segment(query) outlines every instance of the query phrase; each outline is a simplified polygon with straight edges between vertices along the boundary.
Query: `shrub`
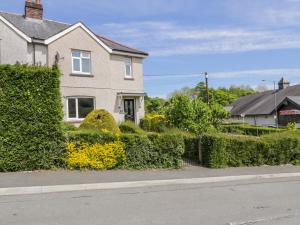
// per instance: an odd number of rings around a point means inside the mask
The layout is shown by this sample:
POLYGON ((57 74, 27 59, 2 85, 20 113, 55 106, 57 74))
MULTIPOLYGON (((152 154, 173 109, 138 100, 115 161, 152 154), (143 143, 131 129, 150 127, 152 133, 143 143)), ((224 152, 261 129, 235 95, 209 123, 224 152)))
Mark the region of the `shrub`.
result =
POLYGON ((120 131, 123 133, 142 134, 145 132, 142 129, 133 122, 129 121, 124 121, 126 122, 122 122, 119 126, 120 131))
POLYGON ((82 129, 92 130, 100 132, 102 131, 106 131, 114 133, 119 133, 120 131, 117 125, 115 120, 111 114, 108 111, 101 109, 97 110, 95 110, 90 113, 89 113, 80 126, 81 130, 82 129))
POLYGON ((60 90, 60 71, 56 68, 52 68, 22 65, 0 65, 0 162, 0 171, 16 171, 25 170, 48 169, 58 166, 62 163, 61 158, 65 149, 61 126, 61 122, 63 117, 60 90))
POLYGON ((140 124, 141 128, 146 131, 153 132, 157 132, 162 133, 166 131, 167 127, 167 121, 164 115, 156 114, 147 114, 144 119, 141 119, 140 124))
POLYGON ((275 133, 285 131, 285 129, 281 129, 264 127, 252 126, 247 124, 243 125, 241 124, 233 125, 229 124, 231 125, 222 125, 221 127, 221 131, 226 133, 230 133, 246 135, 254 136, 258 136, 275 133))
POLYGON ((297 128, 297 124, 295 122, 291 122, 287 124, 287 130, 296 130, 297 128))
POLYGON ((279 165, 293 162, 297 154, 299 141, 295 138, 288 135, 275 134, 267 137, 256 137, 236 135, 216 134, 204 134, 201 140, 201 145, 203 156, 204 164, 209 167, 214 168, 221 168, 229 166, 237 167, 240 166, 257 166, 265 164, 268 165, 279 165))
POLYGON ((125 152, 123 148, 123 144, 120 142, 115 142, 107 144, 81 144, 67 143, 67 150, 66 163, 69 168, 74 169, 94 169, 96 170, 111 169, 115 168, 124 164, 125 160, 125 152))
POLYGON ((120 137, 125 146, 125 150, 127 159, 127 167, 136 169, 153 168, 180 168, 182 160, 182 156, 184 152, 184 142, 182 137, 174 135, 165 135, 155 134, 143 135, 125 134, 120 137))
POLYGON ((90 145, 99 144, 107 144, 120 141, 123 144, 126 156, 126 165, 123 165, 127 168, 134 169, 159 168, 179 168, 181 165, 182 156, 184 152, 184 143, 183 139, 181 135, 165 134, 125 134, 117 135, 110 133, 102 133, 83 130, 84 131, 78 130, 80 131, 66 132, 66 140, 68 143, 83 144, 85 143, 90 145))
POLYGON ((66 142, 84 143, 93 144, 99 143, 102 144, 114 142, 118 140, 118 137, 114 134, 106 132, 97 132, 89 130, 78 130, 76 131, 66 132, 65 135, 66 142))
POLYGON ((62 130, 63 132, 74 131, 78 130, 79 129, 72 124, 66 122, 62 122, 61 124, 62 130))

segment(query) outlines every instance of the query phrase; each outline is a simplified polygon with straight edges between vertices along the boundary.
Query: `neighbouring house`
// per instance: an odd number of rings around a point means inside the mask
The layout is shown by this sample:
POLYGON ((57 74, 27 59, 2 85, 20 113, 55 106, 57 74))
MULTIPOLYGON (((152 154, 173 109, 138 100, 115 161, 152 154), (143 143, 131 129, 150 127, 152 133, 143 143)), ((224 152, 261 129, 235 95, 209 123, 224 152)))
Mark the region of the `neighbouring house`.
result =
POLYGON ((295 122, 300 129, 300 85, 290 86, 289 82, 283 78, 282 78, 278 84, 278 89, 274 91, 274 90, 267 91, 243 97, 242 97, 232 104, 230 109, 231 115, 233 120, 238 120, 252 125, 267 126, 285 126, 291 122, 295 122))
POLYGON ((94 33, 86 25, 81 22, 70 24, 48 20, 43 18, 43 6, 40 0, 26 0, 24 16, 12 13, 0 12, 0 64, 13 64, 17 63, 52 66, 58 64, 63 74, 61 78, 61 90, 64 109, 64 120, 78 125, 86 116, 91 111, 95 109, 105 109, 111 113, 119 123, 124 120, 131 120, 138 123, 140 118, 144 117, 144 94, 143 71, 143 61, 148 55, 147 53, 124 45, 94 33))

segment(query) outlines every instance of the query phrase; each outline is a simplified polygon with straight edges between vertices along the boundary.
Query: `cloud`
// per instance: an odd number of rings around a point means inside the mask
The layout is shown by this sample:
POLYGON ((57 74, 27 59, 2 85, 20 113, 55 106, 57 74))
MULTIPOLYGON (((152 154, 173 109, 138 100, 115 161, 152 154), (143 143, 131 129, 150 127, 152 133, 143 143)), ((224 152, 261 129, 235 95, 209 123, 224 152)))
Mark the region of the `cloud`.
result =
MULTIPOLYGON (((272 77, 281 77, 296 78, 298 79, 300 75, 300 68, 276 68, 272 69, 263 69, 251 70, 231 71, 209 72, 209 77, 214 78, 222 79, 241 78, 239 79, 252 77, 254 79, 258 78, 262 80, 263 79, 272 79, 272 77)), ((181 74, 157 75, 145 75, 145 80, 151 80, 168 79, 172 78, 172 80, 176 79, 200 77, 202 73, 196 73, 192 74, 181 74)))
POLYGON ((123 23, 110 23, 100 26, 94 27, 95 30, 113 37, 115 39, 136 47, 149 51, 152 56, 165 56, 184 55, 207 54, 214 54, 233 53, 255 51, 262 50, 285 49, 300 48, 300 31, 291 29, 254 29, 238 27, 207 28, 196 25, 179 25, 178 23, 161 21, 141 21, 143 22, 123 23))

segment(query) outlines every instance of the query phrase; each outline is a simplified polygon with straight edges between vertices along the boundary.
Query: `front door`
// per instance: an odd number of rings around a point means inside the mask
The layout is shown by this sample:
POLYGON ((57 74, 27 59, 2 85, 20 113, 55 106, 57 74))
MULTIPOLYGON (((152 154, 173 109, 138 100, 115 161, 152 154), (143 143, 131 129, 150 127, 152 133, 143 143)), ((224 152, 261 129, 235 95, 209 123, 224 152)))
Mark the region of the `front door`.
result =
POLYGON ((125 116, 125 120, 129 120, 135 122, 135 103, 134 99, 125 99, 124 102, 124 108, 125 116))

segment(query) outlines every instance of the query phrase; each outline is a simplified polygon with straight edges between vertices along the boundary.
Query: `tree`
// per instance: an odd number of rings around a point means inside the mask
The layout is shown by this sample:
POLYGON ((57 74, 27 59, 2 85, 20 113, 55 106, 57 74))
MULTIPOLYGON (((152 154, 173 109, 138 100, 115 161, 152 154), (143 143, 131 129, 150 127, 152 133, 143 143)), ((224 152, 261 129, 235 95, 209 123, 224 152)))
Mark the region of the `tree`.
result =
POLYGON ((162 114, 164 110, 164 107, 166 103, 166 100, 157 97, 153 98, 146 96, 145 97, 145 110, 147 114, 151 113, 158 114, 162 114))
POLYGON ((199 99, 190 100, 190 97, 180 94, 179 94, 172 97, 166 109, 166 117, 171 124, 172 125, 178 128, 198 134, 207 131, 211 126, 210 124, 211 112, 207 104, 199 99))
POLYGON ((228 111, 222 106, 216 103, 210 105, 211 115, 210 121, 213 126, 218 129, 222 123, 222 121, 230 116, 228 111))

